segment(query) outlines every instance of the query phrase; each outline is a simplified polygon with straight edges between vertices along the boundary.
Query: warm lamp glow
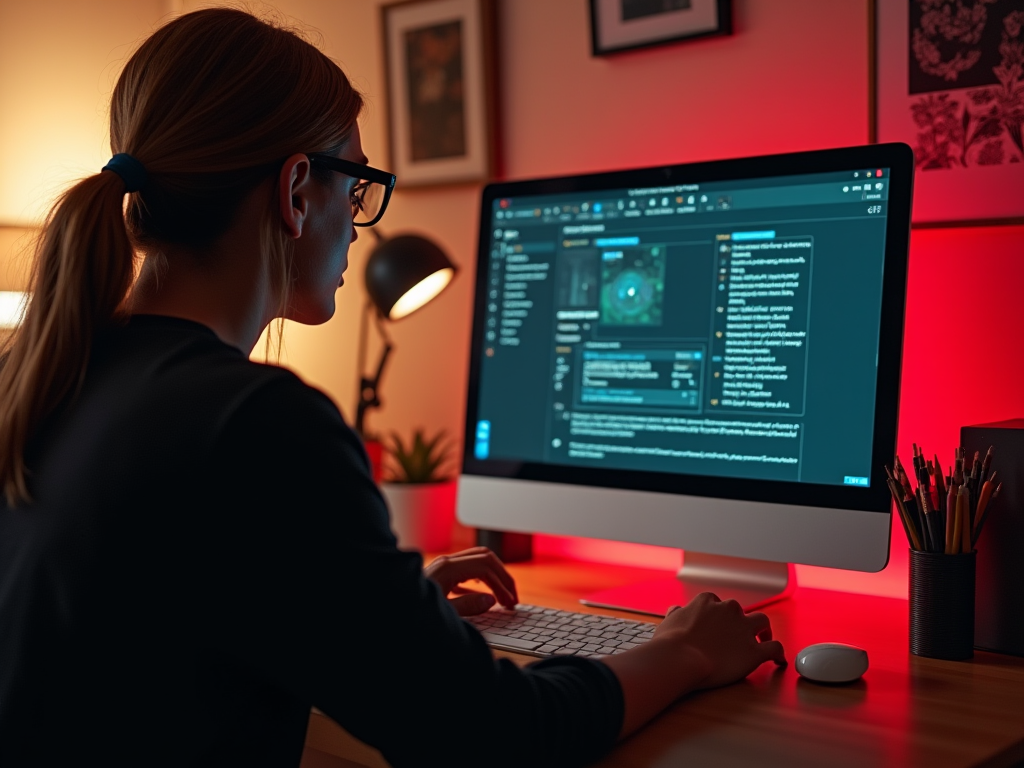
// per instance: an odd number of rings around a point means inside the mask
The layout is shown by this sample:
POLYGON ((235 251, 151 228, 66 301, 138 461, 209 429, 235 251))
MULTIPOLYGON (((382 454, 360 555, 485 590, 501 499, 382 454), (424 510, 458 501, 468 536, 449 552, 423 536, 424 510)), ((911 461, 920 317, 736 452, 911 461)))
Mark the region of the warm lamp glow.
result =
POLYGON ((451 268, 444 268, 426 277, 415 285, 399 298, 392 308, 388 316, 389 320, 397 320, 410 314, 427 303, 440 293, 454 277, 455 270, 451 268))
POLYGON ((7 2, 0 2, 0 159, 0 224, 41 225, 56 197, 79 179, 97 173, 110 157, 108 107, 114 83, 133 48, 161 22, 168 2, 132 2, 125 0, 94 2, 7 2))
POLYGON ((0 291, 0 329, 9 329, 18 327, 22 321, 27 304, 29 294, 18 291, 0 291))

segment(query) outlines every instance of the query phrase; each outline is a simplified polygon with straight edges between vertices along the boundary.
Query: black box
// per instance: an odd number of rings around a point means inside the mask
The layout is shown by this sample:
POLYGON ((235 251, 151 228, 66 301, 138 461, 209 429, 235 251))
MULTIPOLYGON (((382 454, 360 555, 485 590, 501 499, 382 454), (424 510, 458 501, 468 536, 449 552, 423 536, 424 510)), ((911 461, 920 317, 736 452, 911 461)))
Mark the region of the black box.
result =
POLYGON ((961 428, 961 445, 966 449, 968 461, 972 461, 975 450, 984 455, 990 445, 994 450, 991 469, 998 472, 997 481, 1003 485, 998 498, 990 509, 977 544, 975 647, 996 652, 1024 656, 1024 418, 961 428))

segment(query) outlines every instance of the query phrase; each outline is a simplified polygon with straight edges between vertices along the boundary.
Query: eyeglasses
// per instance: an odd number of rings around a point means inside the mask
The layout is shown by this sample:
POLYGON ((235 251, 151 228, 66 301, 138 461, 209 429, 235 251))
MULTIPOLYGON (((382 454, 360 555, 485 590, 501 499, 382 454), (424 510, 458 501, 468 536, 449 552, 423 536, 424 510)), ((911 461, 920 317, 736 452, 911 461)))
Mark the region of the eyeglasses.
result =
POLYGON ((316 164, 356 179, 357 183, 350 192, 353 221, 354 226, 365 227, 374 225, 380 220, 386 209, 396 182, 396 176, 388 172, 346 160, 320 154, 307 154, 312 164, 316 164))

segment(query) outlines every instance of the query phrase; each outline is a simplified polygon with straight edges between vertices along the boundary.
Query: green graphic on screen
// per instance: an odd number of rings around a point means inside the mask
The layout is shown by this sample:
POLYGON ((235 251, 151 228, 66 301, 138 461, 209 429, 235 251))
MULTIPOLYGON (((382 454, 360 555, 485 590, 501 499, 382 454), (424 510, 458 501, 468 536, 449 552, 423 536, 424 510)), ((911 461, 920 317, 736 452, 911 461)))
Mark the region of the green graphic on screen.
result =
POLYGON ((633 247, 606 251, 601 254, 602 271, 601 322, 608 325, 661 326, 663 314, 665 260, 666 247, 659 245, 651 246, 633 247))

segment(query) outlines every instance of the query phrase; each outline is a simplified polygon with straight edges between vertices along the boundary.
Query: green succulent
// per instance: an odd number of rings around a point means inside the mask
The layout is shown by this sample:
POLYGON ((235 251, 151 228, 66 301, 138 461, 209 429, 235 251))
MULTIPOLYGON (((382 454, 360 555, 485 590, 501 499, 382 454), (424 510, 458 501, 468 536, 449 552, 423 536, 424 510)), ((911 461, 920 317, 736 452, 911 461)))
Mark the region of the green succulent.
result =
POLYGON ((391 482, 404 483, 435 483, 450 479, 443 469, 450 456, 452 445, 446 441, 447 433, 443 429, 431 438, 426 438, 423 429, 416 429, 408 446, 397 433, 392 432, 386 447, 391 460, 389 468, 391 482))

